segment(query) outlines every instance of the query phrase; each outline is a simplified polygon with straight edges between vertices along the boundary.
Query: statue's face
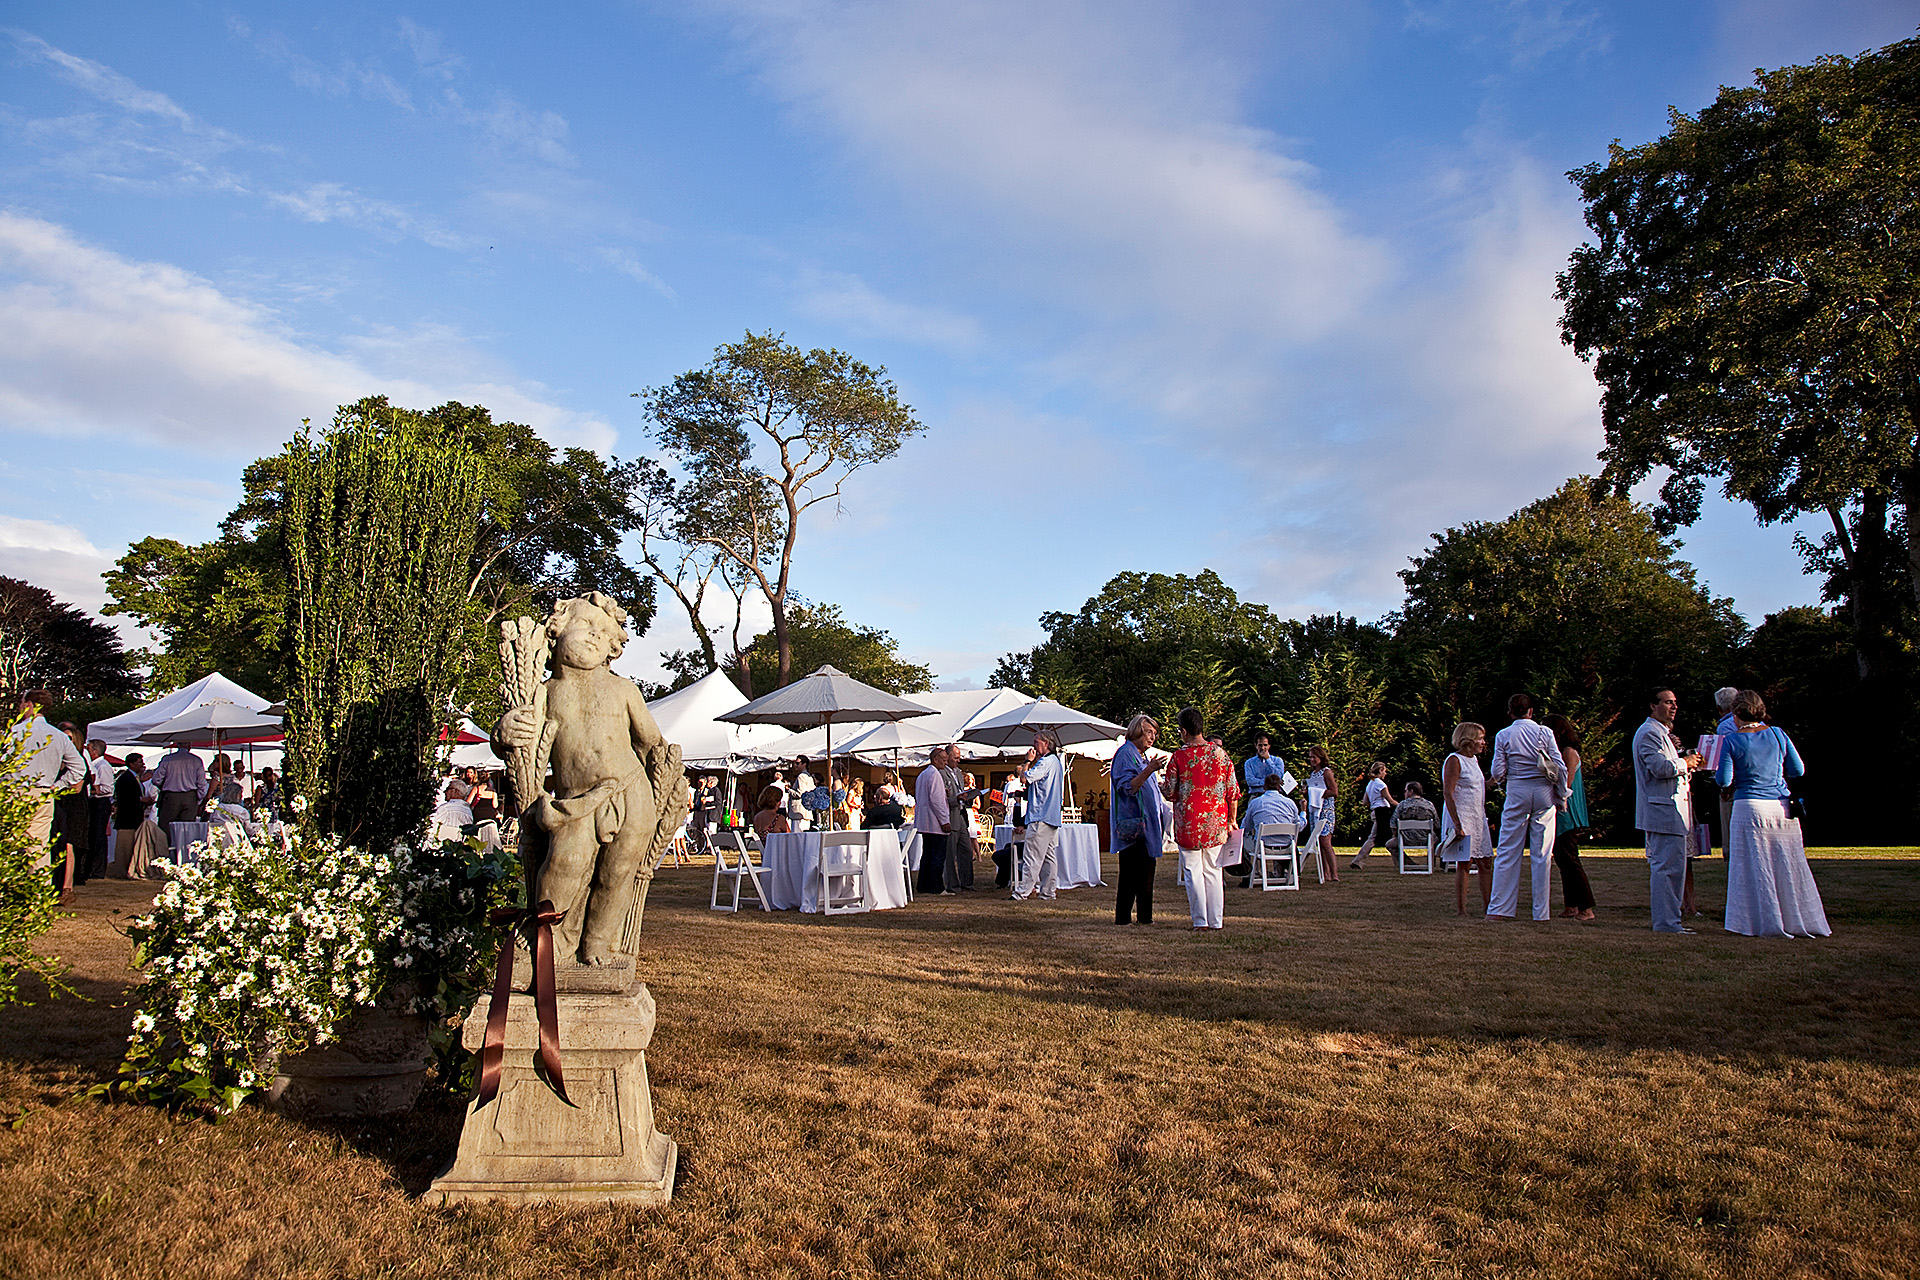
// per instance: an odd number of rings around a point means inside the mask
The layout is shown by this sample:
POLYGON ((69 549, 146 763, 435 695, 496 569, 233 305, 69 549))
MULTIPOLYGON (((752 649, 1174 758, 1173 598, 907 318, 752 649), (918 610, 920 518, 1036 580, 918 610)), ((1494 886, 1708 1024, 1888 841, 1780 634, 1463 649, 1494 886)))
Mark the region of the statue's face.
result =
POLYGON ((608 664, 615 650, 617 641, 612 620, 597 612, 574 615, 555 641, 553 651, 555 661, 574 668, 589 669, 608 664))

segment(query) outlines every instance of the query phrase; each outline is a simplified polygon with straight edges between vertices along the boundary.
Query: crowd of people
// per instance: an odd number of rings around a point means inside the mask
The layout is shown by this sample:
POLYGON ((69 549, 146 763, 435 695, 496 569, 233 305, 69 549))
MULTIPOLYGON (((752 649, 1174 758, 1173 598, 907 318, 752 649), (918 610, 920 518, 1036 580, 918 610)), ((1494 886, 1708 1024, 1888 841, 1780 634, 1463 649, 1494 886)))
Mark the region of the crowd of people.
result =
MULTIPOLYGON (((1579 850, 1591 833, 1582 734, 1564 715, 1542 715, 1529 694, 1510 698, 1507 725, 1489 738, 1484 725, 1463 721, 1453 731, 1435 797, 1411 779, 1395 794, 1386 762, 1375 761, 1350 783, 1364 793, 1367 818, 1360 846, 1344 868, 1357 871, 1377 852, 1398 853, 1404 824, 1438 865, 1453 869, 1455 912, 1467 916, 1470 883, 1479 883, 1479 913, 1494 921, 1516 919, 1522 899, 1536 922, 1550 917, 1553 870, 1559 869, 1563 919, 1592 921, 1598 905, 1579 850)), ((1726 687, 1715 695, 1722 718, 1707 740, 1720 742, 1711 762, 1673 734, 1679 705, 1670 689, 1657 691, 1632 745, 1637 825, 1646 835, 1654 930, 1687 933, 1683 918, 1694 914, 1691 862, 1718 844, 1729 860, 1726 928, 1743 934, 1825 935, 1829 931, 1806 857, 1788 783, 1804 766, 1786 733, 1767 724, 1761 695, 1726 687), (1708 814, 1693 816, 1694 775, 1711 776, 1721 795, 1717 842, 1708 814)), ((1179 745, 1170 752, 1159 749, 1160 725, 1147 714, 1133 717, 1110 765, 1110 837, 1117 868, 1115 923, 1152 923, 1157 860, 1176 853, 1193 929, 1221 929, 1225 881, 1253 882, 1263 828, 1288 828, 1325 883, 1342 879, 1333 844, 1342 783, 1323 748, 1308 748, 1304 789, 1262 734, 1238 768, 1196 708, 1178 716, 1179 745)), ((758 795, 750 824, 760 836, 821 828, 913 827, 921 839, 918 892, 951 895, 972 890, 979 806, 1011 825, 1013 838, 994 852, 997 885, 1017 899, 1054 899, 1065 784, 1058 739, 1043 729, 1023 760, 995 791, 979 787, 954 747, 937 747, 910 789, 891 771, 869 787, 835 760, 829 769, 798 760, 791 783, 780 770, 758 795)), ((705 834, 719 813, 718 779, 708 776, 695 783, 693 831, 705 834)))
POLYGON ((225 752, 216 753, 209 766, 184 741, 176 742, 150 766, 143 752, 129 752, 116 770, 101 739, 85 740, 79 728, 68 721, 52 725, 43 715, 52 698, 46 690, 31 690, 20 696, 15 734, 25 752, 21 775, 35 790, 39 799, 29 825, 29 839, 47 848, 47 862, 56 885, 68 890, 98 878, 142 878, 152 874, 153 861, 171 856, 167 830, 174 822, 203 822, 259 835, 279 819, 280 788, 275 770, 265 767, 252 777, 225 752))
MULTIPOLYGON (((1727 687, 1714 694, 1719 720, 1691 751, 1674 730, 1680 707, 1672 689, 1657 689, 1631 744, 1636 826, 1645 834, 1653 930, 1685 934, 1693 902, 1692 861, 1718 844, 1729 860, 1725 928, 1749 935, 1827 936, 1830 930, 1806 855, 1791 782, 1805 767, 1788 734, 1770 723, 1760 693, 1727 687), (1720 803, 1695 813, 1695 780, 1710 778, 1720 803)), ((1468 914, 1468 883, 1478 877, 1481 912, 1491 921, 1517 918, 1524 876, 1532 919, 1549 919, 1552 869, 1560 870, 1564 919, 1594 920, 1597 902, 1578 850, 1589 828, 1581 734, 1565 716, 1546 715, 1522 692, 1508 700, 1509 723, 1489 740, 1484 725, 1466 721, 1454 728, 1434 801, 1412 780, 1395 796, 1386 763, 1375 760, 1353 784, 1364 790, 1368 821, 1349 871, 1399 847, 1401 826, 1427 833, 1430 856, 1454 869, 1455 911, 1468 914), (1501 791, 1497 824, 1489 821, 1489 789, 1501 791)), ((1193 929, 1222 929, 1225 879, 1251 884, 1263 829, 1292 828, 1299 849, 1318 859, 1321 880, 1340 882, 1333 833, 1341 780, 1318 745, 1307 750, 1303 808, 1294 797, 1302 788, 1262 734, 1239 769, 1194 707, 1178 714, 1179 747, 1157 751, 1160 725, 1147 714, 1133 717, 1111 763, 1110 841, 1118 864, 1115 923, 1152 923, 1156 861, 1177 852, 1193 929)), ((751 827, 760 837, 812 829, 911 828, 919 835, 918 892, 948 896, 973 891, 977 850, 996 819, 1008 823, 1013 838, 993 851, 997 886, 1017 900, 1054 900, 1067 777, 1057 734, 1042 728, 1023 759, 995 790, 980 786, 955 746, 937 747, 910 788, 890 769, 873 781, 850 776, 846 761, 795 762, 792 779, 777 769, 746 815, 731 814, 713 774, 690 780, 689 838, 701 845, 724 820, 751 827)), ((76 727, 45 720, 46 692, 30 691, 21 700, 22 775, 39 795, 28 835, 46 847, 56 884, 141 875, 168 850, 166 829, 180 821, 227 825, 258 835, 279 820, 280 786, 271 767, 251 778, 223 752, 208 765, 182 741, 151 765, 136 751, 116 771, 100 741, 85 742, 76 727)), ((499 845, 508 814, 498 773, 468 768, 445 779, 431 822, 434 833, 499 845)))

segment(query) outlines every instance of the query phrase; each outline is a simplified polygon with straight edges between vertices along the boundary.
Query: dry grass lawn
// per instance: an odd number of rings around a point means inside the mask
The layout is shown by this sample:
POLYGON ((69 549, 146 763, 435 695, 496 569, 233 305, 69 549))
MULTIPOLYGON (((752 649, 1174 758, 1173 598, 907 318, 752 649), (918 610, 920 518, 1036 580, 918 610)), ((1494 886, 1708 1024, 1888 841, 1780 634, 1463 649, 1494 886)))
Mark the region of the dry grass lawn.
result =
MULTIPOLYGON (((1693 938, 1648 933, 1644 862, 1601 856, 1589 864, 1603 908, 1594 924, 1456 920, 1450 879, 1395 876, 1382 859, 1338 885, 1265 895, 1229 889, 1227 930, 1195 936, 1165 865, 1156 927, 1114 927, 1110 888, 1064 892, 1056 905, 1014 904, 989 891, 851 919, 708 912, 709 872, 665 870, 649 903, 645 966, 662 1018, 651 1065, 660 1126, 682 1144, 677 1197, 667 1210, 432 1208, 420 1194, 457 1139, 460 1104, 440 1096, 394 1125, 305 1126, 250 1108, 218 1125, 74 1097, 110 1072, 127 1025, 125 947, 109 923, 142 905, 139 886, 91 884, 45 945, 71 960, 91 1003, 64 1000, 0 1013, 0 1133, 0 1276, 55 1277, 1144 1276, 1183 1280, 1264 1276, 1914 1276, 1920 1265, 1920 861, 1856 856, 1815 862, 1836 935, 1828 941, 1740 940, 1709 918, 1693 938)), ((1702 903, 1721 901, 1722 864, 1701 871, 1702 903)))

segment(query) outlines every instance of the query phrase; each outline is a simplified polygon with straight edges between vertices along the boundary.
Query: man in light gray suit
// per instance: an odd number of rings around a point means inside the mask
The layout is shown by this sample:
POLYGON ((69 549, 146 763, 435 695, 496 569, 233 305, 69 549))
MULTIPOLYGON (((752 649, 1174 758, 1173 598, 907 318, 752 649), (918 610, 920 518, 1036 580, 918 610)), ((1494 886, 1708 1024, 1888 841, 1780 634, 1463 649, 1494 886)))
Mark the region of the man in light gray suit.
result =
POLYGON ((1655 689, 1650 704, 1650 714, 1633 738, 1633 762, 1636 786, 1636 826, 1645 833, 1650 875, 1652 931, 1688 934, 1695 932, 1681 924, 1681 903, 1687 868, 1685 841, 1692 820, 1689 773, 1705 765, 1699 754, 1679 754, 1670 733, 1677 714, 1677 697, 1671 689, 1655 689))

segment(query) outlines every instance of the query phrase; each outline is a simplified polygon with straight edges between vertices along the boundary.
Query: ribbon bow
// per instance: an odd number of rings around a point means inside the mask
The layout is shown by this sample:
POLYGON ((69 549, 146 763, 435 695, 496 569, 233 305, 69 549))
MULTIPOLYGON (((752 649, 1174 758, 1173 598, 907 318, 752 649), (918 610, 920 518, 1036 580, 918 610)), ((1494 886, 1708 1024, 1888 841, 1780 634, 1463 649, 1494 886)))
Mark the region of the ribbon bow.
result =
POLYGON ((502 944, 482 1050, 480 1079, 474 1107, 482 1107, 497 1097, 504 1056, 508 1004, 511 996, 514 949, 512 933, 524 928, 533 927, 533 984, 539 1035, 537 1059, 539 1070, 554 1093, 569 1106, 574 1106, 566 1094, 558 1036, 552 929, 567 913, 554 910, 551 900, 543 900, 537 908, 505 908, 491 913, 490 922, 496 926, 509 926, 511 931, 502 944))

